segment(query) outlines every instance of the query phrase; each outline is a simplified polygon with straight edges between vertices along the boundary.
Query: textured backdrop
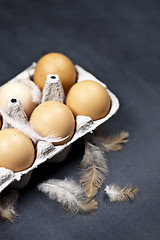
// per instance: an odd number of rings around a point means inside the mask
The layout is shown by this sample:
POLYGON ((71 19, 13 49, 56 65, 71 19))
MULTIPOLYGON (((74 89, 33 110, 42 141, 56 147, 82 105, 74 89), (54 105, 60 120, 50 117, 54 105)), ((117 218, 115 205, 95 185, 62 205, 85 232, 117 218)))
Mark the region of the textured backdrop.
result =
POLYGON ((131 1, 85 0, 78 1, 74 0, 36 0, 22 1, 0 0, 0 80, 1 85, 23 70, 46 53, 56 51, 67 55, 75 64, 79 64, 106 84, 110 90, 116 94, 120 101, 120 108, 117 114, 106 123, 104 130, 105 134, 116 133, 122 130, 130 132, 129 142, 125 146, 122 151, 108 154, 109 174, 98 194, 97 199, 99 207, 96 213, 92 215, 78 215, 71 217, 56 201, 52 201, 46 196, 37 190, 37 184, 45 179, 54 178, 62 179, 70 175, 75 179, 79 179, 79 166, 84 150, 84 142, 82 138, 74 144, 65 162, 61 164, 44 164, 34 171, 28 186, 20 192, 20 197, 17 203, 17 211, 19 215, 15 223, 0 222, 0 240, 7 240, 29 240, 71 240, 75 239, 110 240, 143 240, 158 240, 160 233, 160 147, 160 54, 160 1, 135 0, 131 1), (132 184, 139 187, 139 192, 134 202, 116 203, 110 203, 104 192, 105 185, 115 182, 123 186, 127 184, 132 184))

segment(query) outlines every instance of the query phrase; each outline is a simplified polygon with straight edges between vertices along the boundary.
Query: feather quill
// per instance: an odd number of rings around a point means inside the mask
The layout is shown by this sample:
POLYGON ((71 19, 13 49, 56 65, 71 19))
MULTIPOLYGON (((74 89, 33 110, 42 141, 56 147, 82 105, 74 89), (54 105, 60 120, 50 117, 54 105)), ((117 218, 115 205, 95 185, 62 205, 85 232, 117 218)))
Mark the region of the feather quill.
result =
POLYGON ((0 218, 4 220, 8 220, 12 222, 14 222, 15 219, 18 215, 15 210, 14 207, 14 206, 16 203, 19 195, 17 190, 8 190, 8 191, 4 193, 2 192, 0 196, 0 218))
POLYGON ((50 199, 56 200, 63 205, 64 208, 72 213, 83 212, 89 213, 94 212, 97 208, 97 202, 92 199, 93 200, 88 201, 84 195, 82 190, 80 186, 72 179, 65 178, 64 180, 51 179, 38 185, 38 189, 44 193, 49 196, 50 199))
POLYGON ((91 138, 91 142, 97 145, 103 149, 103 150, 107 152, 112 151, 117 151, 122 149, 122 144, 126 143, 127 142, 128 142, 129 133, 125 131, 121 131, 121 132, 117 134, 113 134, 107 137, 108 136, 95 136, 91 138))
POLYGON ((110 200, 110 202, 116 202, 114 201, 121 202, 128 200, 133 200, 138 191, 138 187, 134 188, 130 185, 129 187, 128 185, 123 188, 121 188, 116 184, 112 184, 110 185, 106 185, 105 189, 104 190, 108 196, 110 200))
POLYGON ((82 188, 85 194, 89 199, 94 197, 97 194, 98 190, 101 186, 108 172, 108 168, 106 159, 104 155, 104 154, 99 147, 92 144, 87 141, 86 142, 84 155, 80 165, 81 167, 81 171, 80 182, 82 186, 82 188))

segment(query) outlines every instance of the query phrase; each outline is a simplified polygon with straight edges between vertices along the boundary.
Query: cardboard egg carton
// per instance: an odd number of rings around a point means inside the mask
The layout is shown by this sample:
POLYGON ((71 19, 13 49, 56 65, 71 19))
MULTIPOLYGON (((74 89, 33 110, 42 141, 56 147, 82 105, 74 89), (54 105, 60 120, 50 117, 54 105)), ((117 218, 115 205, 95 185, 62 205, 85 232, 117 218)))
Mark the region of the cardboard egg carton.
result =
MULTIPOLYGON (((90 73, 86 71, 81 67, 75 64, 75 66, 77 73, 77 82, 85 80, 93 80, 100 83, 105 88, 109 95, 111 100, 111 107, 109 113, 103 118, 99 120, 94 121, 89 117, 80 115, 76 117, 76 127, 74 135, 70 141, 63 145, 55 146, 49 141, 47 141, 42 138, 36 141, 36 157, 33 165, 29 168, 23 171, 15 173, 12 171, 3 167, 0 167, 0 192, 8 186, 10 186, 18 188, 22 188, 27 185, 33 171, 37 167, 47 161, 50 162, 62 162, 66 157, 68 153, 73 142, 89 133, 93 133, 94 130, 103 124, 116 113, 119 107, 119 102, 117 98, 107 87, 107 86, 90 73)), ((30 82, 29 84, 35 98, 37 98, 36 101, 40 103, 50 100, 54 100, 64 102, 65 97, 62 85, 58 75, 48 74, 46 82, 42 94, 32 80, 36 64, 34 62, 31 66, 18 75, 9 81, 21 81, 25 82, 29 80, 30 82)), ((10 99, 8 102, 8 106, 6 112, 10 118, 10 122, 3 119, 2 129, 12 127, 18 128, 19 124, 16 126, 12 125, 12 119, 22 123, 24 132, 27 131, 28 120, 18 99, 10 99)))

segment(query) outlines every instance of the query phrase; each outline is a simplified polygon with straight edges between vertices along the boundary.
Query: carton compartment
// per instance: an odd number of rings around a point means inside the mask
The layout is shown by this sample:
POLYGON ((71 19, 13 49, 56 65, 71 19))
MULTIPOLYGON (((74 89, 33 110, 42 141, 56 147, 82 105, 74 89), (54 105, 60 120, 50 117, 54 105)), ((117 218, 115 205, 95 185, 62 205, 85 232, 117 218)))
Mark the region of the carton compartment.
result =
MULTIPOLYGON (((34 135, 32 140, 35 141, 36 153, 36 157, 33 165, 29 168, 23 171, 15 173, 8 169, 0 167, 0 192, 5 188, 10 185, 17 188, 22 188, 27 185, 32 173, 32 171, 40 165, 47 161, 52 162, 60 162, 64 161, 68 153, 73 142, 89 133, 93 133, 94 130, 100 126, 101 126, 111 117, 116 113, 119 107, 119 102, 117 98, 107 87, 107 86, 90 73, 85 70, 77 65, 75 66, 77 73, 77 82, 82 81, 87 79, 92 80, 99 82, 102 86, 106 88, 111 100, 111 107, 109 113, 103 118, 99 120, 94 121, 89 117, 80 115, 76 117, 76 129, 74 135, 70 141, 63 145, 55 146, 50 142, 42 139, 34 139, 34 135)), ((39 104, 46 101, 50 100, 54 100, 64 102, 65 97, 62 85, 58 75, 49 74, 47 77, 46 82, 42 93, 32 80, 36 64, 34 62, 30 67, 25 70, 9 81, 22 81, 28 85, 31 89, 36 102, 39 104)), ((18 99, 9 99, 8 104, 6 112, 8 116, 10 121, 3 119, 2 129, 11 127, 16 128, 20 127, 16 125, 16 121, 21 122, 22 126, 24 126, 24 132, 28 123, 28 119, 18 99)))

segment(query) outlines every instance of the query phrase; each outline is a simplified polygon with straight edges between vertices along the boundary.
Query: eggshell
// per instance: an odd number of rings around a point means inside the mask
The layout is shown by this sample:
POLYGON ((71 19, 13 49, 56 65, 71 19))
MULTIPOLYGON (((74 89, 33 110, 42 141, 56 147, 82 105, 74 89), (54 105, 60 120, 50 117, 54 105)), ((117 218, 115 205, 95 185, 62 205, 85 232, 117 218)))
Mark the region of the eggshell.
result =
POLYGON ((72 62, 69 58, 62 54, 53 52, 55 53, 49 53, 45 55, 41 58, 39 60, 37 63, 35 68, 34 79, 35 84, 38 85, 41 90, 42 90, 45 84, 46 79, 48 74, 55 74, 59 75, 65 93, 67 93, 70 88, 76 81, 76 70, 72 62))
MULTIPOLYGON (((117 97, 108 89, 106 85, 99 80, 93 75, 78 65, 75 65, 77 73, 77 82, 83 81, 89 79, 98 82, 103 86, 104 86, 109 95, 111 99, 111 107, 108 114, 103 118, 94 122, 90 117, 80 115, 76 117, 76 129, 72 138, 70 141, 63 145, 55 147, 54 145, 49 142, 43 141, 38 141, 36 148, 36 157, 34 162, 32 166, 24 171, 14 173, 10 170, 2 167, 0 167, 0 192, 4 190, 8 186, 19 188, 23 188, 27 185, 31 175, 34 170, 41 164, 45 162, 60 162, 64 161, 68 153, 70 148, 75 141, 87 134, 93 133, 94 130, 100 127, 118 111, 119 107, 119 101, 117 97)), ((35 67, 36 63, 34 63, 26 69, 11 80, 9 81, 20 81, 18 80, 24 81, 30 77, 32 79, 34 72, 35 67)), ((14 107, 12 112, 8 112, 8 115, 14 119, 17 119, 19 109, 17 106, 16 110, 14 107)), ((3 120, 3 126, 4 124, 4 118, 3 120)), ((45 100, 48 101, 49 99, 45 100)))
POLYGON ((64 104, 60 102, 56 101, 46 101, 35 108, 31 115, 30 119, 30 123, 34 130, 42 136, 45 137, 49 136, 50 137, 54 137, 54 136, 62 138, 66 138, 67 139, 61 141, 58 143, 55 142, 52 144, 57 145, 61 145, 69 141, 72 137, 74 132, 75 126, 75 122, 74 117, 72 113, 68 107, 64 104))
POLYGON ((35 156, 35 152, 33 144, 31 140, 25 134, 18 130, 14 129, 9 129, 9 128, 0 131, 0 167, 4 167, 13 171, 13 172, 17 172, 22 171, 30 167, 33 163, 35 156))
POLYGON ((15 98, 19 99, 23 107, 25 114, 26 112, 26 114, 28 118, 33 110, 37 105, 33 100, 32 94, 30 88, 21 82, 7 82, 7 83, 1 86, 0 89, 0 107, 4 110, 6 110, 8 101, 9 99, 13 99, 15 98))
POLYGON ((75 116, 80 115, 88 116, 94 120, 97 120, 102 118, 106 116, 110 109, 111 101, 106 89, 100 84, 97 82, 89 80, 85 80, 75 84, 70 90, 67 95, 66 100, 66 104, 71 110, 75 116))

